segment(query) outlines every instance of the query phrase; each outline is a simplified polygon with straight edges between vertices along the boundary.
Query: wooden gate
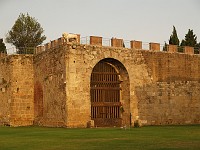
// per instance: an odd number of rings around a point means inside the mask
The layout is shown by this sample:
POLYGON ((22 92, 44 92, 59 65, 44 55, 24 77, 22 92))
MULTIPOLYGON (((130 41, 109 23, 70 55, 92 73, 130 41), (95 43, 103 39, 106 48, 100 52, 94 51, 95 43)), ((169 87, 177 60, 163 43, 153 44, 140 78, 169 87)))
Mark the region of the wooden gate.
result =
POLYGON ((91 77, 91 119, 95 121, 94 122, 95 126, 104 127, 121 126, 122 118, 121 120, 120 107, 120 85, 119 74, 113 65, 109 63, 105 62, 99 62, 94 68, 91 77))

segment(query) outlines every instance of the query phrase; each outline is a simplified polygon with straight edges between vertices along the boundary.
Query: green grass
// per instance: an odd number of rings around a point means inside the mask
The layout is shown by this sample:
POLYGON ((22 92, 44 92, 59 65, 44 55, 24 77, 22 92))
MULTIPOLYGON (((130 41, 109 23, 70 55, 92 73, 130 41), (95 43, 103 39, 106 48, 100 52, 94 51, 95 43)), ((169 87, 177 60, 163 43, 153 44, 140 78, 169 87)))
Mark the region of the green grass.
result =
POLYGON ((82 129, 51 128, 39 127, 0 127, 0 150, 146 150, 200 150, 200 125, 194 125, 192 126, 151 126, 139 128, 133 128, 124 130, 119 128, 104 128, 82 129))

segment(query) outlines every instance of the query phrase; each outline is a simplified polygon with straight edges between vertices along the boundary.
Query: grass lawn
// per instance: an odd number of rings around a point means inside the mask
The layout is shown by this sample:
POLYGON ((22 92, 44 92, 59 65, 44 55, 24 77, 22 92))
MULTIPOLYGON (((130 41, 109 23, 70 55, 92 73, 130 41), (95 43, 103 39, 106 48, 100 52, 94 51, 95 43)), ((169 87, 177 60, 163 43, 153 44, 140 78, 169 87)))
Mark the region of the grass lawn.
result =
POLYGON ((195 125, 191 126, 151 126, 139 128, 133 128, 124 130, 120 128, 104 128, 82 129, 51 128, 43 127, 0 127, 0 150, 99 150, 152 150, 200 150, 200 125, 195 125))

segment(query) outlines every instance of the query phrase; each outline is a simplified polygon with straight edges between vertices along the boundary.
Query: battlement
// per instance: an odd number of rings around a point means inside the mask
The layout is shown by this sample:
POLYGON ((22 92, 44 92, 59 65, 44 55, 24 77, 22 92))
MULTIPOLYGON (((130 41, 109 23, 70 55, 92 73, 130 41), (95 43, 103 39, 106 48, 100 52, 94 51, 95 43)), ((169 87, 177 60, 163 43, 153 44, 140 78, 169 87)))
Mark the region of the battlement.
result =
POLYGON ((7 56, 7 54, 5 53, 0 53, 0 58, 3 57, 7 56))
MULTIPOLYGON (((132 41, 116 38, 105 38, 98 36, 81 37, 80 34, 77 34, 78 40, 79 41, 75 43, 74 41, 69 42, 69 43, 78 44, 92 45, 101 46, 106 46, 123 48, 127 48, 135 50, 142 50, 159 51, 163 51, 171 53, 184 53, 192 55, 195 54, 199 54, 200 53, 200 49, 196 50, 196 53, 195 52, 194 47, 185 46, 181 47, 176 45, 166 45, 154 42, 150 42, 150 43, 134 40, 130 40, 132 41)), ((46 50, 51 49, 57 48, 66 44, 67 44, 63 37, 61 37, 57 39, 43 45, 38 46, 35 50, 35 54, 39 53, 46 50)))

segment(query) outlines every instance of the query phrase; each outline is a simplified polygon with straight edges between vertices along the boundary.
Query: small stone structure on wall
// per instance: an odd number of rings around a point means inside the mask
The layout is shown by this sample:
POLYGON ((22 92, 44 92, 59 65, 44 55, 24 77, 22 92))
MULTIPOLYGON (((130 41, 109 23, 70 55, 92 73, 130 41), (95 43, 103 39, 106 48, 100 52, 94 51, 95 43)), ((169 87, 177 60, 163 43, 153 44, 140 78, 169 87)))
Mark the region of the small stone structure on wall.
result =
POLYGON ((138 117, 143 125, 193 124, 200 124, 200 55, 194 55, 194 48, 186 47, 183 53, 177 53, 177 46, 168 45, 167 52, 160 51, 160 43, 149 43, 149 50, 142 50, 142 41, 130 41, 131 48, 123 48, 123 39, 112 39, 110 47, 106 46, 102 46, 102 37, 90 36, 90 45, 84 44, 80 44, 80 35, 78 43, 67 43, 61 38, 36 48, 34 55, 0 55, 0 125, 22 126, 33 125, 60 127, 80 127, 103 126, 103 123, 97 123, 98 117, 104 120, 104 126, 115 125, 116 116, 118 117, 118 121, 115 126, 132 126, 134 122, 138 117), (99 62, 108 66, 114 73, 110 72, 105 66, 104 72, 99 76, 100 71, 95 71, 99 62), (100 89, 95 95, 97 100, 91 103, 91 88, 96 89, 100 89), (112 92, 105 94, 107 88, 111 88, 110 91, 120 89, 118 93, 112 92), (91 86, 91 74, 97 74, 96 78, 91 86), (104 96, 102 103, 98 103, 98 97, 104 96), (103 82, 105 87, 98 87, 103 82), (115 96, 119 97, 115 102, 115 96), (91 116, 97 116, 96 120, 91 116))

